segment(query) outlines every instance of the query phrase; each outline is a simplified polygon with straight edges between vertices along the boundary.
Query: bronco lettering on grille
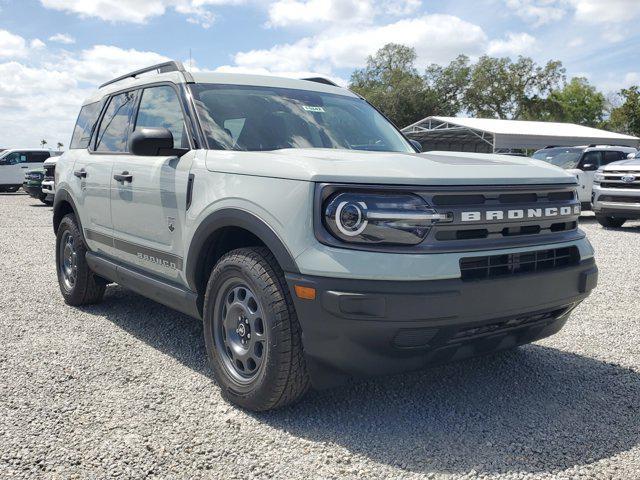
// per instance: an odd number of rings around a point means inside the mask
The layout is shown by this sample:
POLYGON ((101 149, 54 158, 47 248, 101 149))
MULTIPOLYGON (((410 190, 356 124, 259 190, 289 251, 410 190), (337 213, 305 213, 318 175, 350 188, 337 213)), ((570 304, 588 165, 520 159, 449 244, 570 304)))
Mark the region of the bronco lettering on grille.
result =
POLYGON ((562 216, 579 215, 581 210, 580 204, 572 206, 554 207, 521 209, 501 210, 489 210, 484 212, 476 211, 465 211, 461 212, 461 222, 491 221, 504 220, 519 220, 533 218, 549 218, 562 216))

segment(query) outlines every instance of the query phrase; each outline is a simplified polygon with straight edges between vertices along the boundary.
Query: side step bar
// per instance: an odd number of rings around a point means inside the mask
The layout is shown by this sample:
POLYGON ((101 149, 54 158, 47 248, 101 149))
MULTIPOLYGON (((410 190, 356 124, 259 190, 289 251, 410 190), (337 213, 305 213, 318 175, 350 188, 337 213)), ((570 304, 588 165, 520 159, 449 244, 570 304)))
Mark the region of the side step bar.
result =
POLYGON ((202 319, 197 304, 197 294, 180 286, 167 282, 163 280, 124 266, 119 263, 107 259, 92 252, 87 252, 85 258, 90 269, 96 274, 157 302, 198 319, 202 319))

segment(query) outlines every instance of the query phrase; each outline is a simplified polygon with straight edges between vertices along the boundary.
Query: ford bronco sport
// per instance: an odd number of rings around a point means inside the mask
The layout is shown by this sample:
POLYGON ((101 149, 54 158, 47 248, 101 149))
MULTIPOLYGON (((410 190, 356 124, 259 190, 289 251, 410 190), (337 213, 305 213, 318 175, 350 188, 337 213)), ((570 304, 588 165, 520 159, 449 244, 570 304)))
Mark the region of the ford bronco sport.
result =
POLYGON ((436 152, 420 155, 398 130, 362 98, 321 78, 298 80, 263 76, 186 72, 179 63, 171 62, 127 74, 102 86, 81 108, 70 147, 57 163, 53 226, 56 233, 57 272, 61 291, 68 305, 83 305, 101 301, 107 284, 114 282, 203 321, 206 347, 215 377, 226 399, 257 412, 297 401, 309 387, 327 387, 353 377, 397 372, 515 347, 559 332, 571 312, 593 289, 598 278, 592 248, 577 224, 580 208, 574 177, 553 166, 523 158, 466 153, 436 152))

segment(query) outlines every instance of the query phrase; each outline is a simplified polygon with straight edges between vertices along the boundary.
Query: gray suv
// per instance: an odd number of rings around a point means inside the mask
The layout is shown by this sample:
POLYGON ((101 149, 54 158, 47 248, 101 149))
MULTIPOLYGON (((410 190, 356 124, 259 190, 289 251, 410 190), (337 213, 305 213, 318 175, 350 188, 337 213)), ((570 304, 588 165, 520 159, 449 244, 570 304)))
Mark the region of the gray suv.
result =
POLYGON ((362 97, 320 78, 301 80, 249 75, 186 72, 179 63, 171 62, 128 74, 103 85, 81 108, 69 149, 57 163, 53 226, 56 233, 57 272, 61 291, 68 305, 84 305, 101 301, 107 284, 114 282, 203 321, 207 354, 224 397, 241 406, 258 412, 295 402, 311 387, 324 388, 355 377, 398 372, 515 347, 559 332, 573 309, 590 294, 598 279, 592 247, 577 224, 580 211, 575 178, 556 167, 521 157, 447 152, 418 153, 409 141, 362 97))

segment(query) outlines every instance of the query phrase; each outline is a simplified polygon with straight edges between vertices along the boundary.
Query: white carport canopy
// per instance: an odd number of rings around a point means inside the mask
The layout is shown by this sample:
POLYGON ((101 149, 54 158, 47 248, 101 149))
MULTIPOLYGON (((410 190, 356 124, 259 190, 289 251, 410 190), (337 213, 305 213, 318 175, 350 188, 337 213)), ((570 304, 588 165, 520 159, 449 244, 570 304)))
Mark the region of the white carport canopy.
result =
POLYGON ((492 152, 511 149, 539 149, 548 146, 568 146, 598 144, 638 147, 640 138, 568 123, 489 119, 432 116, 401 129, 407 136, 422 143, 425 150, 446 150, 492 152))

